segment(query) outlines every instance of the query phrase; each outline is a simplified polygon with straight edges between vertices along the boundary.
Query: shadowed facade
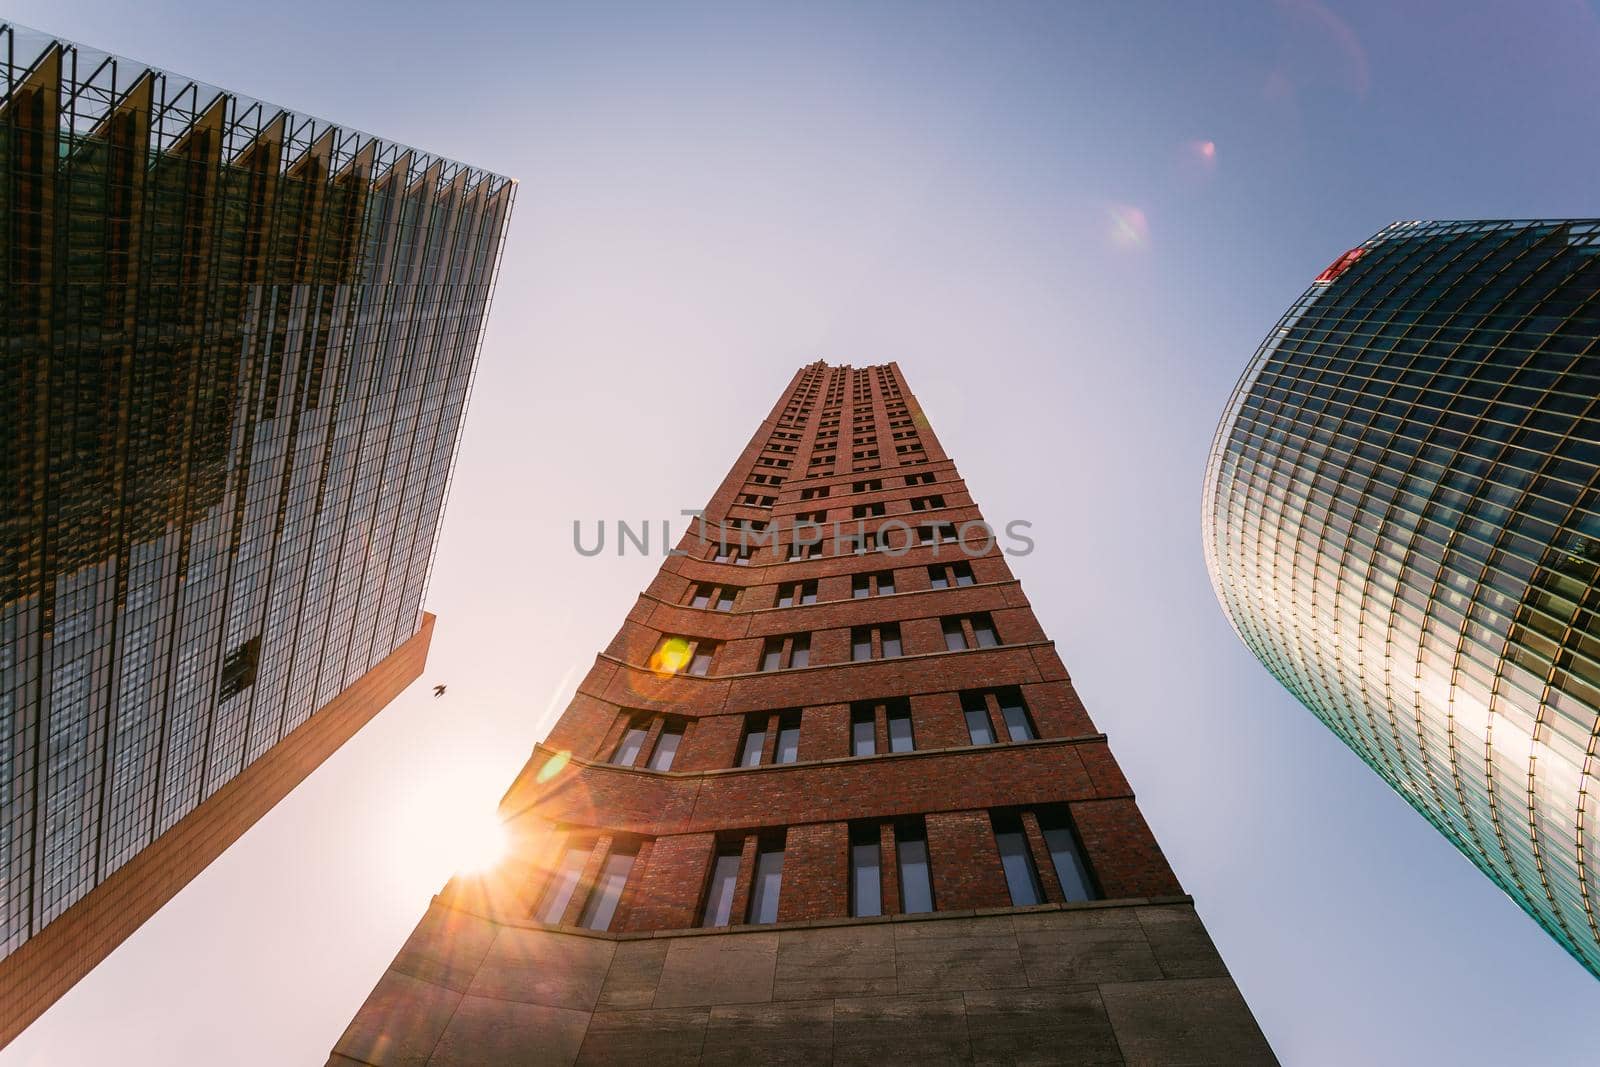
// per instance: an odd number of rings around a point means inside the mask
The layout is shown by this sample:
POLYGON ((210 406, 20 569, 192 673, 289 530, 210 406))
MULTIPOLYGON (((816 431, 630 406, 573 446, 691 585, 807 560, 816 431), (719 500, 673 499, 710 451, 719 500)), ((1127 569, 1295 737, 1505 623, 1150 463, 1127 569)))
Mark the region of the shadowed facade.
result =
POLYGON ((8 1042, 421 671, 431 630, 420 608, 514 185, 508 180, 20 27, 0 24, 0 270, 5 270, 0 372, 0 804, 0 1043, 8 1042))

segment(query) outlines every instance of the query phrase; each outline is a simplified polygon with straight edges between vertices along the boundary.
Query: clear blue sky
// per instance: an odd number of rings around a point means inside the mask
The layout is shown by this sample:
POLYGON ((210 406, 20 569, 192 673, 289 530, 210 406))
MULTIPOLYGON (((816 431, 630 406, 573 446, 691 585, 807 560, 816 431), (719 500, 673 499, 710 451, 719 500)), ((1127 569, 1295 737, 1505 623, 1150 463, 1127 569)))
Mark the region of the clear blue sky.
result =
POLYGON ((19 21, 519 177, 521 190, 429 605, 441 618, 428 680, 450 684, 446 701, 406 694, 6 1052, 0 1065, 319 1063, 449 871, 453 818, 481 820, 654 571, 656 560, 576 557, 571 520, 659 517, 702 504, 799 363, 899 361, 990 519, 1031 519, 1039 549, 1014 566, 1272 1044, 1288 1064, 1592 1062, 1600 987, 1279 687, 1236 640, 1211 596, 1198 537, 1201 474, 1212 431, 1233 382, 1278 314, 1332 258, 1396 218, 1600 215, 1600 18, 1581 2, 1268 3, 698 6, 95 2, 12 0, 19 21))

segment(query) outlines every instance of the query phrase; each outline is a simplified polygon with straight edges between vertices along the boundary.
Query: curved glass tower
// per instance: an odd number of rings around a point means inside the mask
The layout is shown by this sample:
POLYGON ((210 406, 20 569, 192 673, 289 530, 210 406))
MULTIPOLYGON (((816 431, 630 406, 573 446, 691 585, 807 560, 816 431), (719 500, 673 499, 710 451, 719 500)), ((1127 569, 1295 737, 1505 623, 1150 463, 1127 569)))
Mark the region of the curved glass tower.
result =
POLYGON ((1600 221, 1395 223, 1324 270, 1270 332, 1235 390, 1213 442, 1204 487, 1203 532, 1208 567, 1220 602, 1242 640, 1289 690, 1593 973, 1600 977, 1600 931, 1596 917, 1600 678, 1600 485, 1600 221))

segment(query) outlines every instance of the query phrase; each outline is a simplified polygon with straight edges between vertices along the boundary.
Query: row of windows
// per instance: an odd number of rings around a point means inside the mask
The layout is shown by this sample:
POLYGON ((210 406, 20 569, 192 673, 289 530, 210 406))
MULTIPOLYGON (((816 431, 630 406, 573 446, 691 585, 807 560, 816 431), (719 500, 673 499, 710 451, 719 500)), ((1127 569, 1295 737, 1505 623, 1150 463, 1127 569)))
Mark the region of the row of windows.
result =
MULTIPOLYGON (((851 493, 856 494, 883 491, 883 478, 855 480, 851 485, 851 493)), ((746 505, 770 508, 776 502, 776 498, 766 494, 745 492, 739 502, 746 505)), ((830 497, 833 486, 808 486, 801 489, 800 500, 820 499, 830 497)), ((904 485, 909 487, 931 484, 936 480, 935 474, 929 471, 903 476, 904 485)), ((760 486, 774 487, 782 484, 783 478, 765 473, 752 474, 751 481, 760 486)), ((775 464, 761 464, 766 467, 775 464)))
MULTIPOLYGON (((709 676, 720 642, 710 639, 677 635, 663 635, 649 658, 647 666, 653 673, 709 676)), ((1000 646, 1002 642, 990 613, 982 612, 969 615, 943 617, 940 621, 947 652, 1000 646)), ((851 661, 898 657, 904 654, 899 623, 883 623, 851 628, 851 661)), ((810 667, 810 631, 766 637, 757 670, 764 672, 810 667)))
MULTIPOLYGON (((900 555, 914 548, 958 543, 969 554, 979 555, 988 553, 995 543, 994 531, 980 519, 961 523, 925 521, 914 525, 892 518, 880 530, 866 530, 847 534, 836 531, 833 555, 864 554, 877 551, 900 555), (905 538, 893 540, 884 535, 895 529, 905 532, 905 538)), ((750 565, 760 544, 742 537, 736 540, 724 535, 708 543, 707 556, 711 562, 750 565)), ((819 527, 816 539, 798 537, 798 527, 795 539, 781 544, 773 537, 769 547, 789 562, 824 557, 827 543, 819 527)), ((796 515, 797 522, 824 526, 826 521, 821 513, 796 515)), ((765 527, 750 526, 741 528, 764 534, 765 527)))
MULTIPOLYGON (((1047 861, 1064 902, 1089 901, 1100 896, 1067 811, 1058 805, 1033 811, 999 810, 989 812, 995 863, 1004 877, 1012 906, 1024 907, 1046 903, 1049 897, 1040 875, 1040 864, 1047 861), (1029 839, 1025 819, 1030 816, 1036 821, 1043 847, 1037 854, 1029 839)), ((940 857, 931 854, 925 822, 920 816, 886 822, 856 821, 848 824, 848 906, 851 917, 884 916, 885 829, 892 830, 894 871, 900 914, 929 914, 938 910, 933 873, 940 857)), ((638 859, 642 841, 618 837, 613 842, 575 918, 576 926, 599 931, 609 930, 638 859)), ((780 829, 757 833, 742 923, 767 924, 777 922, 784 879, 787 831, 780 829)), ((701 899, 698 924, 705 929, 733 925, 745 850, 745 840, 731 837, 720 842, 714 853, 701 899)), ((566 922, 597 843, 581 839, 568 843, 533 913, 538 922, 556 925, 566 922)), ((956 862, 971 863, 971 858, 962 856, 956 862)))
MULTIPOLYGON (((966 728, 972 745, 989 745, 998 743, 994 723, 1002 722, 1009 742, 1035 741, 1040 734, 1018 687, 1004 687, 992 690, 962 691, 960 698, 966 728)), ((636 767, 643 757, 645 770, 669 772, 681 747, 688 722, 680 716, 642 714, 631 717, 607 762, 620 767, 636 767), (652 744, 650 734, 659 721, 660 727, 652 744)), ((910 704, 906 698, 858 702, 851 704, 850 755, 870 757, 879 753, 879 737, 884 737, 888 753, 915 751, 917 746, 910 704)), ((804 714, 801 708, 747 715, 734 766, 746 767, 798 762, 804 714), (767 755, 768 734, 773 734, 774 743, 771 755, 767 755)))

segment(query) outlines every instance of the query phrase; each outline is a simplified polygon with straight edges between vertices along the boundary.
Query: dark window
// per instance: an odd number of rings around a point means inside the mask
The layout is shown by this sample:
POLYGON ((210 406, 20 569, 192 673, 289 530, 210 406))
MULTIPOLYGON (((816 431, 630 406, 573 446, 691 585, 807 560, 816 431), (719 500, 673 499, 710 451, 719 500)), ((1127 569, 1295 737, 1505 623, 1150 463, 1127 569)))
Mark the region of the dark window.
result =
POLYGON ((729 925, 732 914, 732 907, 737 885, 742 850, 736 845, 726 845, 719 849, 714 861, 708 885, 701 926, 706 927, 720 927, 729 925))
POLYGON ((851 748, 851 756, 867 756, 874 755, 876 751, 875 740, 875 710, 871 705, 854 707, 852 711, 851 748))
POLYGON ((975 584, 972 570, 969 564, 965 562, 957 562, 951 566, 956 585, 963 586, 975 584))
POLYGON ((797 634, 792 637, 790 668, 801 668, 809 665, 809 634, 797 634))
POLYGON ((774 758, 774 762, 779 764, 797 762, 801 724, 801 716, 799 712, 789 712, 781 717, 774 758))
POLYGON ((909 914, 933 912, 934 906, 925 830, 921 819, 896 825, 895 835, 902 910, 909 914))
POLYGON ((637 845, 628 845, 623 848, 614 850, 607 856, 597 880, 589 896, 578 924, 590 930, 606 931, 609 927, 636 859, 637 845))
POLYGON ((642 722, 635 721, 628 726, 609 762, 622 767, 632 767, 637 760, 648 732, 648 721, 642 722))
POLYGON ((932 565, 927 568, 931 589, 943 589, 948 588, 950 584, 946 568, 942 565, 932 565))
POLYGON ((894 658, 902 655, 900 628, 898 624, 891 623, 880 627, 882 652, 884 658, 894 658))
POLYGON ((885 514, 886 504, 882 501, 852 506, 852 518, 880 517, 885 514))
POLYGON ((782 666, 784 638, 780 637, 768 637, 765 642, 760 670, 764 672, 780 670, 782 666))
POLYGON ((754 924, 765 924, 777 921, 784 855, 783 843, 779 842, 763 843, 757 854, 753 882, 751 889, 747 922, 754 924))
POLYGON ((760 765, 765 743, 767 720, 765 715, 751 717, 747 720, 745 732, 740 751, 739 766, 751 767, 760 765))
POLYGON ((664 772, 670 770, 683 735, 685 727, 681 721, 670 721, 662 728, 647 766, 650 770, 664 772))
POLYGON ((960 618, 944 618, 941 623, 948 651, 955 651, 966 650, 968 647, 966 635, 960 618))
POLYGON ((880 834, 876 825, 855 825, 850 828, 851 877, 850 886, 850 904, 852 917, 877 916, 883 914, 880 834))
POLYGON ((887 723, 890 752, 900 752, 911 751, 915 748, 912 722, 909 705, 903 702, 888 705, 887 723))
POLYGON ((579 846, 568 846, 561 862, 546 888, 535 914, 537 921, 548 924, 559 924, 573 895, 592 850, 592 843, 579 846))
POLYGON ((872 629, 868 627, 854 627, 852 631, 852 661, 863 661, 872 659, 872 629))
POLYGON ((996 647, 1000 642, 991 617, 986 613, 970 617, 970 621, 978 647, 996 647))
POLYGON ((872 596, 871 585, 871 575, 854 575, 852 582, 852 598, 864 598, 872 596))
POLYGON ((1026 906, 1044 903, 1043 893, 1031 853, 1019 818, 1013 814, 997 815, 991 817, 997 846, 1013 906, 1026 906))
POLYGON ((983 693, 962 693, 962 699, 964 715, 971 740, 974 745, 986 745, 995 743, 995 735, 983 693))
POLYGON ((1099 896, 1085 862, 1071 820, 1062 811, 1043 811, 1039 816, 1041 830, 1057 877, 1067 901, 1082 901, 1095 899, 1099 896))
POLYGON ((882 491, 882 485, 881 479, 870 479, 853 483, 852 487, 852 491, 856 493, 882 491))
POLYGON ((219 703, 227 700, 253 685, 257 677, 261 640, 259 635, 245 642, 233 650, 225 657, 221 671, 218 699, 219 703))
POLYGON ((709 604, 716 588, 708 584, 700 584, 696 588, 690 603, 691 608, 706 608, 709 604))
POLYGON ((997 695, 1001 712, 1011 741, 1026 741, 1036 739, 1038 735, 1028 710, 1019 690, 1014 688, 1001 690, 997 695))

